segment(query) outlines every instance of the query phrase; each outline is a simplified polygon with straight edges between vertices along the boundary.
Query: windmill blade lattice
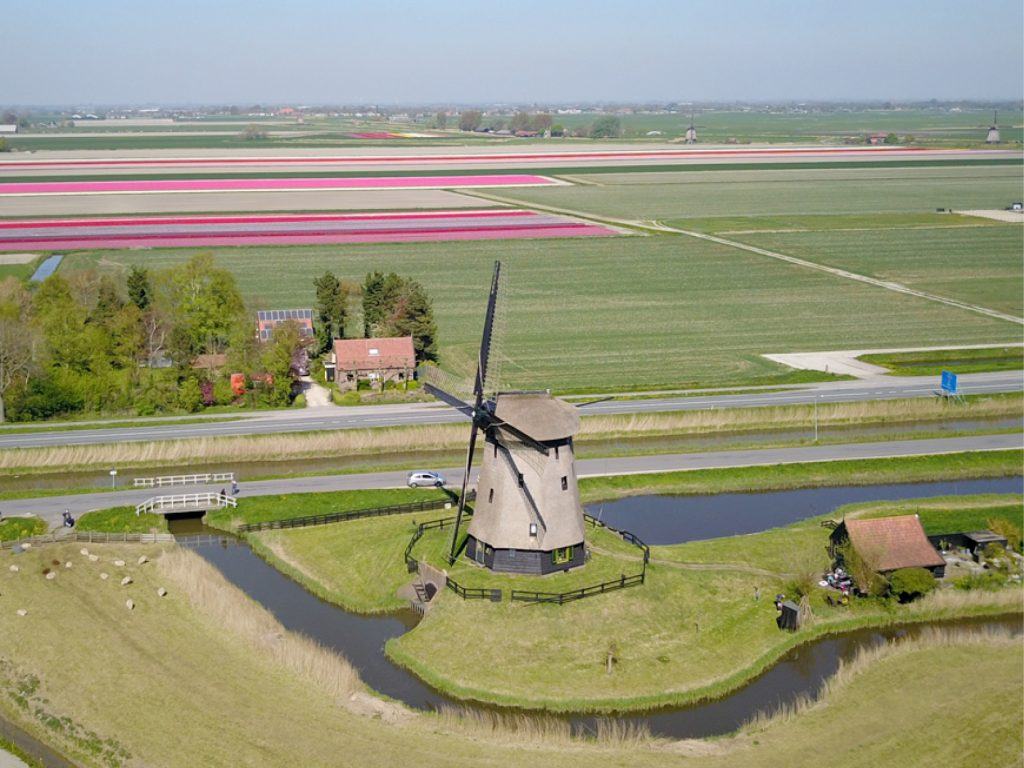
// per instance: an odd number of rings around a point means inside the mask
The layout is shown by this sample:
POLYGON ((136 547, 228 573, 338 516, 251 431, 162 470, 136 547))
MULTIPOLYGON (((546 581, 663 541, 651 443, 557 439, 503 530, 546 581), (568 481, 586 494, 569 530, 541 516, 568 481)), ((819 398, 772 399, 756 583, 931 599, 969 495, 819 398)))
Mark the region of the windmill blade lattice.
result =
POLYGON ((432 386, 467 403, 474 402, 473 384, 471 380, 463 377, 457 376, 432 364, 423 364, 417 367, 417 377, 419 381, 432 386))
POLYGON ((488 347, 485 353, 487 361, 486 374, 483 389, 485 396, 492 399, 502 388, 502 370, 505 359, 504 344, 507 329, 508 317, 508 266, 503 263, 497 275, 496 295, 490 340, 488 347))

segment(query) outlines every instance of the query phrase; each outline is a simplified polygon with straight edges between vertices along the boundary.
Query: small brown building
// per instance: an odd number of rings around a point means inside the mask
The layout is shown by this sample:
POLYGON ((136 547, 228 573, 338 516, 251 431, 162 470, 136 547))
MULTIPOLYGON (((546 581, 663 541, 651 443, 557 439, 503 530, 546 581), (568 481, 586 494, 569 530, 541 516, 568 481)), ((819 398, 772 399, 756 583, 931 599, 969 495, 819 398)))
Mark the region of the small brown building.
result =
POLYGON ((917 515, 905 515, 892 517, 865 519, 844 519, 833 531, 830 537, 830 552, 833 557, 837 556, 839 548, 848 542, 863 560, 877 572, 884 575, 900 569, 918 567, 931 571, 934 576, 941 578, 945 571, 945 561, 929 540, 917 515))
POLYGON ((401 382, 409 380, 414 374, 416 362, 412 336, 356 339, 338 339, 334 341, 332 359, 335 380, 339 389, 343 391, 356 388, 358 380, 364 379, 381 388, 388 381, 401 382))

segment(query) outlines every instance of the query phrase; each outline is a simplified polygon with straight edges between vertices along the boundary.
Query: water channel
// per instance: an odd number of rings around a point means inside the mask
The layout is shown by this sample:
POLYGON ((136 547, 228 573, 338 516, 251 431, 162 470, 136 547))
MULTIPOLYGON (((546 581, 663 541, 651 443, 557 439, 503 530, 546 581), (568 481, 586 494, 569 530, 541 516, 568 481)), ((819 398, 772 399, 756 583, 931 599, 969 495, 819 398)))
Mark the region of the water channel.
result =
MULTIPOLYGON (((244 542, 205 528, 199 520, 173 521, 172 531, 222 572, 226 578, 274 614, 287 629, 308 635, 345 656, 358 670, 365 684, 416 709, 431 709, 457 703, 385 659, 384 643, 412 629, 420 617, 411 611, 371 616, 349 613, 318 598, 256 556, 244 542), (189 542, 191 534, 215 534, 189 542)), ((843 504, 861 501, 979 493, 1020 493, 1024 487, 1022 477, 984 480, 847 487, 748 494, 723 494, 700 497, 635 497, 588 508, 588 512, 615 526, 631 530, 651 544, 667 544, 760 531, 829 511, 843 504)), ((673 738, 699 738, 732 732, 758 713, 771 713, 802 695, 814 696, 843 660, 851 659, 860 649, 919 633, 928 624, 852 632, 815 641, 791 651, 766 672, 733 693, 714 701, 638 715, 625 715, 623 719, 646 724, 653 734, 673 738)), ((938 626, 1000 627, 1021 634, 1020 618, 949 621, 938 626)), ((593 716, 568 716, 577 730, 592 731, 597 724, 593 716)))

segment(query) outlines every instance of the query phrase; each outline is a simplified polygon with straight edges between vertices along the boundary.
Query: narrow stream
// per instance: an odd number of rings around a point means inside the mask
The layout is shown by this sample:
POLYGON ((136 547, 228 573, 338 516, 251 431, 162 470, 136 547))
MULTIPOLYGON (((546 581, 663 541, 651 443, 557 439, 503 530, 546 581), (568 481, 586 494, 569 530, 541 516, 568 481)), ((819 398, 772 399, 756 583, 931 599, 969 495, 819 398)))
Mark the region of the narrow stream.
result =
MULTIPOLYGON (((289 630, 300 632, 341 653, 356 667, 365 683, 375 690, 417 709, 434 709, 444 705, 460 705, 386 660, 383 643, 414 628, 419 616, 411 611, 373 616, 353 614, 317 598, 254 554, 246 543, 205 527, 199 520, 172 521, 172 532, 220 570, 226 578, 270 611, 289 630), (189 536, 202 533, 221 538, 189 541, 189 536)), ((759 531, 829 511, 842 504, 859 501, 977 493, 1010 493, 1022 491, 1022 477, 988 480, 815 489, 753 494, 724 494, 701 497, 636 497, 590 508, 591 513, 618 527, 627 528, 651 543, 664 544, 759 531)), ((716 701, 622 717, 627 721, 647 724, 653 734, 673 738, 698 738, 730 733, 759 713, 772 713, 803 695, 814 696, 843 660, 852 659, 860 650, 898 638, 916 636, 925 626, 999 627, 1021 635, 1021 621, 1017 617, 970 620, 857 631, 813 641, 786 654, 777 664, 742 688, 716 701)), ((592 731, 596 726, 596 717, 566 716, 578 731, 592 731)))

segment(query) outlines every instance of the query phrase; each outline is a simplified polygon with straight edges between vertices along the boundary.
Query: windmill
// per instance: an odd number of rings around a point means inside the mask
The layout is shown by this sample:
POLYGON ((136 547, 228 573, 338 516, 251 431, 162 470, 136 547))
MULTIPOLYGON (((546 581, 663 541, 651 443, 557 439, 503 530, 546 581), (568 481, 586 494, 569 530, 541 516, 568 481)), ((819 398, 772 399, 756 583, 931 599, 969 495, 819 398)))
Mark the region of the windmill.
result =
POLYGON ((690 144, 696 143, 697 139, 697 134, 693 118, 693 113, 691 110, 691 117, 689 126, 686 130, 684 135, 685 143, 690 144))
POLYGON ((993 123, 989 128, 986 139, 986 143, 991 144, 997 144, 1001 142, 1000 133, 998 127, 997 116, 998 118, 997 111, 994 111, 993 123))
POLYGON ((577 408, 553 397, 548 391, 500 391, 498 383, 505 310, 503 298, 506 282, 501 262, 495 262, 472 393, 463 396, 459 382, 434 366, 422 366, 419 372, 425 390, 470 418, 472 423, 462 486, 448 560, 454 563, 458 555, 460 529, 465 511, 466 494, 478 436, 481 432, 485 442, 474 510, 467 532, 465 554, 470 560, 495 571, 538 574, 567 570, 585 563, 584 522, 574 464, 573 437, 580 427, 577 408))

